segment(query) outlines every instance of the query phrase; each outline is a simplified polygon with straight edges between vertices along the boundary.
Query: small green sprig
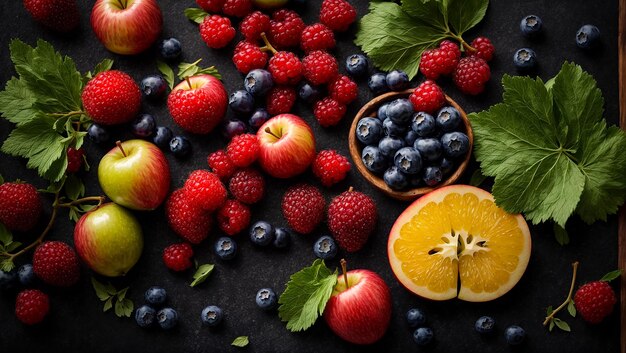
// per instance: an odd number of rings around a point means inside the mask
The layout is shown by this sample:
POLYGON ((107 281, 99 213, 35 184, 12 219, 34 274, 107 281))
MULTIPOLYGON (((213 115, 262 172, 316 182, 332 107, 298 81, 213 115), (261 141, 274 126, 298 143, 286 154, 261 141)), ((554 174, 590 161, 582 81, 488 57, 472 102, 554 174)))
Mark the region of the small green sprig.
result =
POLYGON ((236 337, 231 344, 233 346, 242 348, 245 347, 249 344, 249 340, 248 336, 238 336, 240 337, 236 337))
POLYGON ((92 276, 91 281, 96 294, 100 300, 104 302, 103 311, 104 313, 114 307, 115 315, 119 317, 130 317, 134 308, 134 304, 132 300, 126 297, 129 287, 126 287, 118 291, 109 281, 106 285, 98 281, 92 276))
POLYGON ((561 319, 557 318, 555 315, 562 309, 566 308, 571 316, 574 317, 576 316, 576 311, 573 300, 572 296, 576 281, 577 271, 580 262, 576 262, 572 263, 573 270, 571 284, 566 300, 559 306, 554 310, 551 305, 547 308, 546 315, 547 315, 543 323, 544 326, 548 326, 549 331, 552 331, 555 326, 564 331, 569 332, 571 331, 569 324, 561 319))

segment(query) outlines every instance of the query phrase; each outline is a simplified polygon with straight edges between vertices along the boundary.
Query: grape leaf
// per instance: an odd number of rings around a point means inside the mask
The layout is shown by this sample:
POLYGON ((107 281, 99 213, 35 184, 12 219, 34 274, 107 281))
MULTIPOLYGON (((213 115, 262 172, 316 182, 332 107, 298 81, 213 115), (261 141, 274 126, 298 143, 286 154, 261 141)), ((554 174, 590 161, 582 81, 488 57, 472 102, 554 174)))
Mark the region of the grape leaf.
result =
POLYGON ((238 336, 240 337, 236 337, 231 344, 232 346, 241 347, 245 347, 249 344, 249 340, 248 336, 238 336))

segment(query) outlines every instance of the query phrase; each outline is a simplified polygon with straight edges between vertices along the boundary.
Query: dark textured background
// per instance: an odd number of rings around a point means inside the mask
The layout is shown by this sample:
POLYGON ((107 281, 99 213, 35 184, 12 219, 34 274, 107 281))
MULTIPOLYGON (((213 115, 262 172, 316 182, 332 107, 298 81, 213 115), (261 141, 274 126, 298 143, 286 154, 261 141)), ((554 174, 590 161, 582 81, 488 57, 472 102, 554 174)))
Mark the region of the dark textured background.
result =
MULTIPOLYGON (((113 281, 118 288, 131 285, 129 295, 137 306, 142 304, 144 291, 153 284, 167 288, 170 304, 178 310, 181 318, 179 327, 171 332, 139 329, 132 319, 119 319, 111 312, 105 313, 89 282, 90 272, 85 268, 79 285, 69 290, 46 288, 51 297, 51 313, 44 325, 28 328, 14 319, 14 295, 0 293, 0 352, 38 352, 88 350, 92 352, 210 352, 237 351, 229 345, 236 336, 249 335, 251 343, 245 350, 251 352, 392 351, 397 352, 418 351, 403 320, 405 311, 415 305, 425 310, 437 342, 423 351, 506 352, 618 352, 619 325, 616 313, 599 326, 586 325, 580 318, 567 318, 573 333, 549 332, 541 325, 547 306, 561 304, 569 286, 572 260, 580 260, 580 281, 594 280, 617 267, 617 217, 588 226, 575 217, 568 225, 572 242, 563 248, 555 242, 550 226, 532 226, 533 248, 528 269, 520 282, 510 293, 492 302, 476 304, 459 301, 430 302, 412 295, 396 281, 387 263, 386 250, 387 234, 395 219, 408 204, 389 199, 368 185, 354 170, 345 181, 325 192, 328 200, 351 186, 372 196, 377 202, 380 218, 376 233, 362 251, 346 256, 350 267, 371 269, 381 274, 391 288, 393 299, 393 318, 387 334, 377 343, 368 347, 357 347, 342 341, 331 332, 322 320, 305 333, 289 333, 275 312, 267 313, 256 308, 253 297, 259 288, 269 286, 281 293, 289 275, 314 261, 311 245, 327 229, 321 228, 311 236, 296 236, 288 251, 255 248, 242 236, 239 255, 233 263, 219 263, 210 250, 216 234, 194 249, 199 263, 217 263, 215 271, 205 283, 195 288, 189 287, 191 272, 180 275, 168 272, 161 260, 162 248, 180 239, 168 229, 162 208, 153 212, 137 213, 145 234, 145 248, 140 261, 127 277, 113 281), (200 309, 209 304, 221 305, 226 315, 223 325, 214 331, 202 327, 199 319, 200 309), (520 347, 508 348, 503 337, 504 327, 517 323, 528 331, 527 342, 520 347), (474 332, 473 323, 481 315, 491 315, 497 320, 497 335, 484 339, 474 332)), ((606 101, 606 118, 615 125, 618 116, 617 49, 617 1, 499 1, 491 1, 485 20, 465 38, 486 35, 494 42, 497 54, 491 65, 493 73, 485 94, 478 97, 464 97, 446 81, 441 81, 446 91, 469 112, 480 111, 499 101, 502 91, 499 82, 504 73, 515 74, 511 58, 517 48, 529 46, 537 52, 539 63, 538 73, 544 80, 556 74, 564 60, 575 61, 596 77, 606 101), (574 44, 575 31, 586 22, 596 24, 603 33, 603 46, 595 53, 582 52, 574 44), (521 17, 533 13, 544 19, 545 36, 531 42, 521 36, 518 26, 521 17)), ((128 72, 138 81, 145 75, 156 72, 156 50, 152 49, 139 56, 124 57, 109 53, 96 39, 89 25, 89 13, 94 1, 80 1, 81 29, 73 35, 61 36, 47 31, 32 21, 19 1, 0 1, 0 84, 4 84, 14 73, 9 57, 8 41, 17 37, 32 45, 39 37, 53 43, 57 49, 73 58, 83 73, 107 56, 115 60, 115 68, 128 72)), ((163 37, 175 36, 182 41, 184 61, 191 62, 198 58, 219 68, 229 93, 242 87, 242 78, 230 61, 233 45, 223 50, 211 50, 201 41, 196 25, 186 20, 182 9, 196 5, 193 0, 159 0, 164 16, 163 37)), ((334 148, 348 155, 347 133, 351 117, 371 96, 364 81, 360 81, 360 97, 350 107, 346 119, 337 127, 321 130, 308 107, 298 106, 295 111, 309 122, 315 131, 318 149, 334 148)), ((167 153, 173 175, 171 190, 180 187, 191 170, 206 167, 206 155, 227 143, 215 133, 207 136, 188 136, 193 144, 193 156, 183 162, 167 153)), ((300 180, 314 181, 312 175, 307 174, 296 180, 270 180, 265 199, 253 208, 253 220, 264 219, 276 225, 284 225, 279 204, 285 188, 300 180)), ((44 188, 44 182, 24 166, 26 161, 0 154, 0 172, 6 180, 23 179, 44 188)), ((85 176, 88 195, 101 194, 95 172, 99 159, 112 145, 99 146, 86 142, 87 156, 93 170, 85 176)), ((72 242, 73 224, 62 214, 48 238, 72 242)), ((155 114, 159 124, 169 125, 176 132, 181 132, 171 121, 164 103, 152 104, 144 102, 143 111, 155 114)), ((358 50, 352 42, 355 32, 354 25, 350 32, 338 36, 337 58, 343 58, 358 50)), ((300 11, 307 23, 315 22, 321 1, 310 1, 300 11)), ((2 119, 0 123, 0 142, 5 140, 13 126, 2 119)), ((353 0, 360 17, 366 13, 368 1, 353 0)), ((127 128, 119 128, 113 137, 130 138, 127 128)))

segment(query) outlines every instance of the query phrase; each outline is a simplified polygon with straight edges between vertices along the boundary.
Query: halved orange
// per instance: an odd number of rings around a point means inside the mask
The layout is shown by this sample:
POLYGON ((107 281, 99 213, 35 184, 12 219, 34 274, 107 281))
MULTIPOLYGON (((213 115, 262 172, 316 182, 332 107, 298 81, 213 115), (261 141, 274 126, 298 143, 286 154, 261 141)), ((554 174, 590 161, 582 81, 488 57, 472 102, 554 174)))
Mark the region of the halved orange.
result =
POLYGON ((522 216, 507 213, 496 205, 492 194, 476 187, 464 185, 454 185, 438 189, 416 200, 399 216, 391 230, 388 241, 388 256, 391 267, 398 280, 409 290, 422 297, 435 300, 447 300, 455 297, 472 302, 481 302, 496 299, 510 290, 521 278, 527 266, 531 250, 531 239, 528 227, 522 216))

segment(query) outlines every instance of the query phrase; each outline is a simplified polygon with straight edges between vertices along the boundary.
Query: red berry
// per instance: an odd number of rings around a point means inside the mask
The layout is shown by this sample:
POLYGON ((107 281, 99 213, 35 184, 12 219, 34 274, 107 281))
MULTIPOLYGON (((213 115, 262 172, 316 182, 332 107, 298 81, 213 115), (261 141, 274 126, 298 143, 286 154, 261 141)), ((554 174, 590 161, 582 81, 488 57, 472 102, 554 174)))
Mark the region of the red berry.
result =
POLYGON ((76 0, 24 0, 23 2, 26 9, 31 15, 34 20, 54 30, 61 32, 68 32, 74 29, 79 25, 80 17, 76 0))
POLYGON ((212 212, 222 206, 225 201, 227 196, 227 192, 225 187, 219 178, 218 175, 205 170, 196 170, 190 174, 184 185, 185 193, 192 206, 199 207, 206 211, 212 212))
POLYGON ((476 56, 481 58, 488 62, 492 60, 495 49, 493 45, 489 39, 485 37, 478 37, 474 39, 470 45, 477 51, 473 52, 469 52, 469 56, 476 56))
POLYGON ((261 69, 266 66, 268 59, 268 55, 264 52, 256 45, 245 41, 241 41, 236 46, 233 57, 233 61, 238 71, 245 74, 254 69, 261 69))
POLYGON ((330 54, 324 51, 317 50, 309 53, 305 56, 302 62, 304 67, 304 76, 312 85, 319 85, 330 82, 338 73, 338 65, 336 59, 330 54))
POLYGON ((237 17, 242 18, 246 16, 253 11, 253 5, 251 0, 226 0, 222 8, 225 15, 237 17))
POLYGON ((300 82, 303 72, 303 65, 295 54, 291 52, 286 52, 282 51, 275 54, 269 61, 268 70, 271 73, 275 83, 281 85, 295 85, 300 82))
POLYGON ((323 150, 318 153, 313 163, 312 168, 314 175, 319 178, 323 186, 329 187, 343 180, 351 168, 351 166, 348 159, 334 150, 323 150))
POLYGON ((171 194, 166 203, 165 210, 170 228, 183 239, 193 244, 198 244, 207 237, 212 227, 213 220, 210 213, 198 207, 193 205, 184 189, 178 189, 171 194))
POLYGON ((350 3, 344 0, 324 0, 322 3, 320 13, 320 22, 322 23, 334 31, 341 32, 346 31, 349 27, 356 19, 356 10, 350 3))
POLYGON ((486 84, 490 77, 490 70, 489 66, 485 60, 477 56, 472 56, 461 59, 453 75, 453 79, 456 86, 464 93, 472 95, 477 95, 483 91, 486 84))
POLYGON ((18 320, 27 325, 33 325, 42 322, 49 312, 49 299, 47 294, 35 289, 28 289, 20 292, 17 296, 15 306, 15 313, 18 320))
POLYGON ((270 29, 268 35, 269 40, 276 48, 285 48, 299 46, 301 34, 305 27, 305 24, 298 14, 294 11, 285 9, 274 11, 270 24, 270 29))
POLYGON ((612 312, 617 300, 614 292, 610 285, 604 281, 594 281, 582 285, 576 292, 574 299, 574 303, 578 313, 582 316, 584 320, 592 324, 597 324, 599 323, 612 312))
POLYGON ((167 268, 173 271, 178 271, 176 272, 184 271, 192 267, 193 250, 190 244, 186 243, 180 243, 176 244, 173 244, 165 248, 163 252, 163 260, 167 268))
POLYGON ((209 13, 220 13, 222 12, 222 8, 226 0, 196 0, 196 3, 204 10, 209 13))
POLYGON ((241 168, 249 166, 256 161, 260 149, 258 140, 256 134, 241 134, 233 137, 227 147, 226 152, 228 156, 234 165, 241 168))
POLYGON ((448 75, 452 73, 458 64, 461 54, 459 47, 451 41, 445 40, 440 43, 439 48, 427 50, 423 52, 420 64, 420 70, 425 77, 429 79, 435 80, 441 75, 448 75))
POLYGON ((47 241, 38 246, 33 255, 33 269, 35 274, 44 282, 53 286, 66 287, 72 286, 78 282, 80 275, 80 270, 79 261, 76 252, 68 244, 58 241, 47 241))
POLYGON ((254 204, 261 200, 264 194, 265 182, 262 174, 257 169, 247 168, 236 172, 230 180, 229 185, 229 189, 234 198, 245 204, 254 204))
POLYGON ((30 230, 36 225, 42 210, 42 203, 36 188, 28 183, 16 183, 6 182, 0 186, 0 222, 7 228, 12 231, 26 232, 30 230))
POLYGON ((266 98, 266 108, 269 114, 273 116, 276 115, 290 112, 296 100, 297 96, 296 91, 292 87, 284 86, 274 86, 269 92, 266 98))
POLYGON ((210 154, 207 159, 208 164, 211 169, 214 173, 218 175, 221 180, 228 180, 234 173, 236 169, 232 162, 228 157, 224 150, 220 150, 210 154))
POLYGON ((229 44, 235 36, 236 32, 228 18, 217 15, 210 15, 205 17, 203 21, 199 26, 199 30, 202 38, 208 47, 216 49, 222 48, 229 44))
POLYGON ((337 101, 341 104, 347 105, 354 101, 358 96, 358 85, 347 76, 343 75, 339 75, 329 83, 328 88, 330 95, 330 97, 337 101))
POLYGON ((432 114, 445 105, 446 101, 445 95, 442 90, 434 81, 426 80, 418 86, 410 96, 409 98, 413 106, 415 111, 432 114))
POLYGON ((70 146, 67 150, 68 165, 66 171, 69 173, 75 173, 79 171, 83 163, 84 149, 80 148, 77 150, 70 146))
POLYGON ((90 118, 95 122, 99 124, 106 125, 120 124, 129 122, 135 118, 138 113, 141 106, 141 92, 138 86, 135 82, 128 74, 115 70, 109 70, 98 74, 86 84, 81 97, 85 111, 90 118))
POLYGON ((321 23, 317 23, 312 25, 305 27, 301 35, 301 48, 306 52, 317 50, 328 50, 334 48, 336 44, 333 31, 321 23))
POLYGON ((367 241, 370 235, 374 232, 378 216, 374 201, 368 196, 360 192, 349 190, 334 198, 329 205, 328 214, 328 226, 331 233, 341 248, 349 252, 354 252, 360 250, 367 241))
POLYGON ((314 114, 319 123, 323 127, 328 127, 336 125, 341 121, 346 112, 346 106, 329 97, 328 97, 316 102, 314 105, 314 114))
POLYGON ((270 20, 269 16, 259 11, 255 11, 244 18, 241 23, 239 27, 240 31, 247 41, 255 43, 254 42, 258 41, 261 37, 261 33, 267 33, 270 28, 270 20))
POLYGON ((324 217, 326 205, 325 199, 319 189, 309 184, 301 184, 292 187, 287 190, 283 197, 281 206, 283 215, 290 227, 296 231, 303 234, 309 234, 320 224, 324 217))
POLYGON ((241 232, 249 226, 251 216, 249 208, 245 205, 236 200, 227 200, 222 208, 218 211, 217 216, 218 224, 221 230, 225 232, 227 235, 232 236, 241 232))

